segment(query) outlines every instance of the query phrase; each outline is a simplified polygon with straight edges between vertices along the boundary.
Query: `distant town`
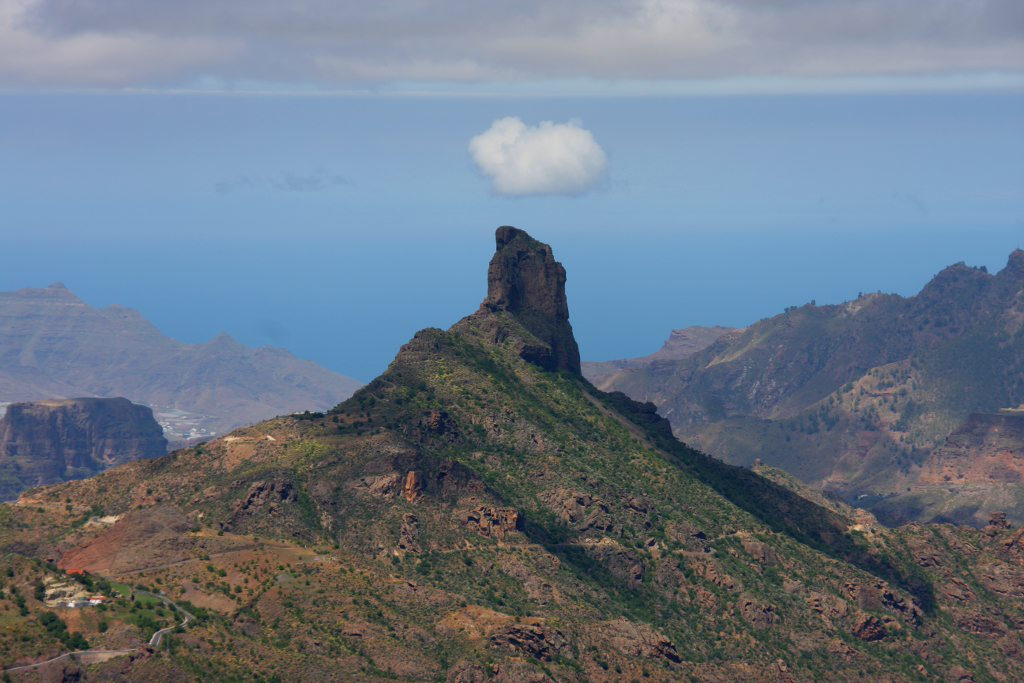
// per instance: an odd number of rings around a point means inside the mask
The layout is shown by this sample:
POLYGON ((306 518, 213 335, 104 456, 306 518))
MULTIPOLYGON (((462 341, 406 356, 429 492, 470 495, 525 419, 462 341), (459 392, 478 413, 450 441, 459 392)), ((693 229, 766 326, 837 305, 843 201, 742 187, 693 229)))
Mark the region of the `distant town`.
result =
POLYGON ((197 414, 174 408, 165 408, 153 407, 154 417, 163 429, 165 437, 171 442, 187 442, 205 440, 215 437, 218 433, 209 427, 209 423, 215 419, 210 416, 197 414))

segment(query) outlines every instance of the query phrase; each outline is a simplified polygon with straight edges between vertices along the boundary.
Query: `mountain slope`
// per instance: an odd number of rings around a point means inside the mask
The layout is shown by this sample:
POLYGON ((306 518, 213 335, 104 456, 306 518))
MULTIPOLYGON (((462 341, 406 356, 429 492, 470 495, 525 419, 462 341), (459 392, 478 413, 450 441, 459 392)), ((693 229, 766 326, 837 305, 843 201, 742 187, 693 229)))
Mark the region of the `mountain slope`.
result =
MULTIPOLYGON (((187 345, 168 338, 134 310, 116 306, 98 310, 88 306, 59 283, 44 289, 28 289, 0 294, 0 403, 79 396, 122 396, 152 407, 162 415, 176 411, 189 413, 187 422, 199 432, 221 433, 235 427, 293 411, 324 409, 351 395, 360 383, 274 348, 249 349, 224 334, 205 344, 187 345)), ((188 438, 188 433, 174 434, 173 424, 171 438, 188 438)))
POLYGON ((1024 411, 1007 411, 995 414, 972 414, 939 446, 931 451, 918 468, 913 469, 904 489, 870 500, 871 509, 887 523, 894 524, 924 518, 981 526, 998 510, 1016 524, 1024 518, 1024 411))
MULTIPOLYGON (((404 346, 386 372, 329 413, 278 418, 160 459, 134 463, 88 480, 32 491, 13 506, 0 507, 0 549, 160 590, 203 617, 162 652, 87 667, 84 675, 125 680, 276 677, 282 680, 687 680, 925 679, 929 677, 1010 680, 1022 676, 1024 568, 1014 532, 914 527, 889 532, 847 508, 816 505, 785 485, 711 459, 678 443, 652 406, 597 390, 581 377, 564 301, 564 274, 547 247, 518 230, 502 228, 482 308, 447 330, 425 329, 404 346)), ((11 647, 7 662, 26 657, 11 647)))
MULTIPOLYGON (((757 460, 786 469, 804 481, 853 497, 896 492, 913 481, 926 456, 973 412, 992 413, 1024 404, 1024 251, 1016 250, 998 275, 960 264, 944 269, 916 297, 870 294, 840 305, 795 307, 733 335, 725 335, 705 349, 683 359, 660 361, 622 371, 601 385, 655 403, 671 421, 678 436, 734 463, 749 464, 757 460)), ((1023 508, 1014 517, 1024 519, 1023 508)))
POLYGON ((672 331, 669 337, 658 351, 645 357, 599 362, 582 362, 582 370, 585 377, 597 387, 606 388, 614 386, 618 374, 624 370, 645 367, 658 360, 680 360, 706 348, 725 334, 738 331, 731 328, 716 326, 706 327, 695 326, 672 331))

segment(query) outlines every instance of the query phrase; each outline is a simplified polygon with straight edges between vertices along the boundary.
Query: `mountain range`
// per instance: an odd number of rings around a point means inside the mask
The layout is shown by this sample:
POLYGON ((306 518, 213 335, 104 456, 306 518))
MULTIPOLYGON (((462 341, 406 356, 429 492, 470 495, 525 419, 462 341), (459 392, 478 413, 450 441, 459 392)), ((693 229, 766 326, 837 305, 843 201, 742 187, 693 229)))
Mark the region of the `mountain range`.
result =
MULTIPOLYGON (((961 478, 938 481, 930 476, 947 440, 977 414, 995 415, 1024 405, 1024 250, 1015 250, 997 275, 959 263, 940 271, 915 297, 870 293, 839 305, 791 307, 781 314, 721 335, 706 347, 681 357, 619 362, 613 373, 606 364, 588 373, 598 386, 655 403, 681 439, 732 463, 749 465, 757 461, 784 469, 803 481, 864 505, 876 505, 886 521, 947 520, 984 525, 994 511, 1003 510, 1015 521, 1024 521, 1024 481, 1013 467, 996 475, 977 467, 961 478)), ((1008 459, 1024 458, 1024 443, 1002 441, 1008 459)))
POLYGON ((361 383, 275 348, 248 348, 224 334, 204 344, 189 345, 167 337, 133 309, 116 306, 98 309, 88 305, 59 283, 46 288, 0 293, 0 403, 89 396, 125 398, 152 407, 170 439, 178 442, 225 432, 236 427, 294 411, 326 409, 349 396, 361 383))
POLYGON ((480 308, 448 329, 425 329, 413 336, 382 375, 328 412, 278 417, 160 458, 131 463, 89 479, 34 490, 0 509, 3 631, 0 658, 8 667, 46 661, 45 675, 108 680, 444 680, 452 682, 630 680, 1020 680, 1024 675, 1024 545, 1022 534, 997 515, 985 529, 915 524, 887 530, 871 516, 808 488, 779 469, 730 466, 678 442, 654 405, 599 390, 583 378, 565 296, 566 274, 549 247, 516 228, 501 227, 488 271, 488 292, 480 308), (104 612, 49 607, 50 595, 70 580, 110 594, 104 612), (50 660, 82 640, 106 656, 50 660), (170 633, 159 647, 141 646, 156 628, 170 633))

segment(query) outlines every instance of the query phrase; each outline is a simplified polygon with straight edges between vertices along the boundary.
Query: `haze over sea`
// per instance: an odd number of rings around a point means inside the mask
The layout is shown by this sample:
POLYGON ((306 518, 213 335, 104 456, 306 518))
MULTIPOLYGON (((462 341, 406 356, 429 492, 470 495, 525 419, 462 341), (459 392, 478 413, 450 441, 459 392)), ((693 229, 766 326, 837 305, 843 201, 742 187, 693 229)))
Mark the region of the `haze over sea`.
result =
POLYGON ((999 270, 1013 247, 1024 246, 1023 95, 1013 90, 912 94, 699 95, 586 97, 352 96, 12 93, 0 96, 1 290, 63 282, 91 305, 123 304, 139 310, 170 336, 199 343, 225 330, 247 344, 282 346, 339 372, 366 380, 381 371, 416 328, 453 322, 481 300, 494 226, 502 223, 523 226, 551 243, 568 269, 573 322, 585 359, 597 360, 651 353, 672 328, 695 324, 742 325, 806 301, 837 302, 876 289, 912 294, 939 269, 958 260, 999 270), (502 196, 493 190, 468 153, 469 140, 506 115, 527 123, 579 121, 607 156, 607 169, 583 196, 502 196))

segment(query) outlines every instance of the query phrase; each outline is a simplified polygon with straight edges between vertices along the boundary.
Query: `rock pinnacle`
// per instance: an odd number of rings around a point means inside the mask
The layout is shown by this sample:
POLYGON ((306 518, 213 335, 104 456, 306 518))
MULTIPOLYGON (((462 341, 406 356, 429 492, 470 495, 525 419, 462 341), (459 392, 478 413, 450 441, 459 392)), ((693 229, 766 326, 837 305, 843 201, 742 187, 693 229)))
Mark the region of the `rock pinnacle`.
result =
POLYGON ((524 231, 510 226, 502 226, 496 230, 496 252, 490 263, 488 273, 488 294, 480 309, 491 311, 506 311, 514 315, 527 330, 550 348, 542 351, 531 350, 523 356, 549 370, 564 370, 580 375, 580 354, 571 328, 565 291, 566 273, 564 267, 554 259, 551 247, 534 239, 524 231))

